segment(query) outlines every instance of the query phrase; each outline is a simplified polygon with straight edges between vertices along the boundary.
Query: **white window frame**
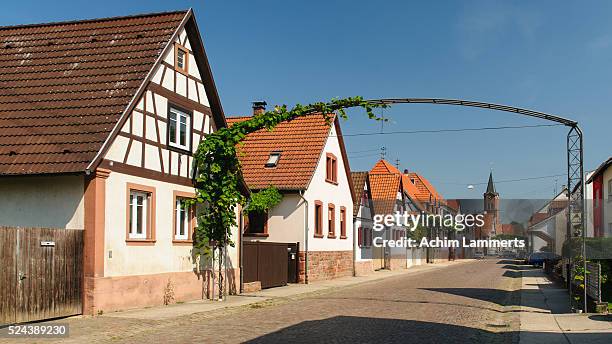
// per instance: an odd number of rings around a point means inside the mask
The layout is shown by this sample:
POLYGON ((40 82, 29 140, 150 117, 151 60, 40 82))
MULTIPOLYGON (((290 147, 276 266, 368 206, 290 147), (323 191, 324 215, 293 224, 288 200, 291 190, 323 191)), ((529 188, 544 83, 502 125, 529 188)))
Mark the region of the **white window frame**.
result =
POLYGON ((169 146, 187 151, 191 150, 190 149, 191 131, 191 118, 190 114, 173 106, 169 106, 168 119, 168 142, 169 146), (181 121, 179 121, 183 118, 185 118, 185 145, 180 145, 181 121), (176 142, 172 142, 170 133, 171 127, 170 123, 173 121, 171 117, 173 114, 175 118, 175 128, 174 135, 176 142))
POLYGON ((141 191, 134 190, 130 190, 130 198, 129 202, 130 212, 130 226, 128 235, 130 239, 146 239, 148 232, 149 201, 150 197, 150 193, 141 191), (138 196, 143 196, 142 213, 142 233, 137 233, 138 225, 138 214, 137 210, 139 206, 135 202, 138 196))
POLYGON ((177 67, 182 70, 186 70, 186 64, 187 54, 184 49, 178 48, 177 49, 177 59, 176 64, 177 62, 177 67), (181 64, 181 58, 180 60, 181 55, 182 53, 182 67, 181 64))
POLYGON ((189 240, 190 220, 190 211, 189 207, 184 207, 183 202, 185 202, 185 198, 181 198, 177 197, 175 203, 175 231, 174 236, 175 240, 189 240), (180 225, 181 213, 185 212, 185 221, 182 226, 180 225), (184 234, 180 234, 181 227, 184 230, 184 234))
POLYGON ((607 197, 608 202, 612 202, 612 179, 611 179, 607 181, 608 193, 608 199, 607 197))

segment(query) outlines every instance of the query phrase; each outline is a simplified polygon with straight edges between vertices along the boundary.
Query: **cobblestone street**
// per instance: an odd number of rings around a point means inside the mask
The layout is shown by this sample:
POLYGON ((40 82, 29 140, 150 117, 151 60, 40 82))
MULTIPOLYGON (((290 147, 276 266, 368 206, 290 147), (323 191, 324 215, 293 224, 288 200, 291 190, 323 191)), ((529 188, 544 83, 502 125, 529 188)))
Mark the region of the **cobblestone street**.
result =
MULTIPOLYGON (((328 291, 311 294, 287 300, 272 301, 159 321, 110 317, 78 318, 59 320, 70 324, 70 337, 61 341, 72 343, 98 342, 113 343, 186 343, 190 342, 211 343, 235 343, 239 342, 268 343, 288 342, 293 343, 333 342, 338 343, 374 342, 397 343, 411 342, 426 343, 454 342, 511 343, 517 339, 518 316, 512 311, 519 302, 520 276, 504 261, 489 259, 449 266, 328 291)), ((38 342, 51 342, 47 339, 38 342)))

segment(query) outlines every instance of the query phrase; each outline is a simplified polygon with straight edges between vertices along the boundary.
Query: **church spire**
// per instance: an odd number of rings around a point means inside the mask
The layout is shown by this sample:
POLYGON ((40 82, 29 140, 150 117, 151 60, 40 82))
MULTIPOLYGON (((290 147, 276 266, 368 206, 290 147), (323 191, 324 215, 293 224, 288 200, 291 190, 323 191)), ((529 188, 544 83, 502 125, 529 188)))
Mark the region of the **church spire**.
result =
POLYGON ((495 186, 493 181, 492 172, 491 170, 490 174, 486 191, 487 194, 496 194, 495 186))

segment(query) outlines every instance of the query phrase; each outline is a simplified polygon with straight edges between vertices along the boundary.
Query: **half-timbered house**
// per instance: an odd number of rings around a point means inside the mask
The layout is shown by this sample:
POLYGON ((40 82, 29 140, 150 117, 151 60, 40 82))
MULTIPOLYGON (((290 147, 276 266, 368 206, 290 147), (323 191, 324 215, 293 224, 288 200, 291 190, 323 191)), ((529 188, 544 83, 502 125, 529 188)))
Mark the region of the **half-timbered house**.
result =
MULTIPOLYGON (((194 210, 183 206, 187 199, 194 197, 194 170, 193 153, 205 135, 227 125, 193 12, 184 11, 46 24, 0 27, 0 225, 84 230, 82 299, 83 313, 88 314, 202 298, 206 292, 203 282, 205 278, 197 265, 192 245, 194 210)), ((228 255, 230 288, 238 284, 237 251, 230 248, 228 255)))

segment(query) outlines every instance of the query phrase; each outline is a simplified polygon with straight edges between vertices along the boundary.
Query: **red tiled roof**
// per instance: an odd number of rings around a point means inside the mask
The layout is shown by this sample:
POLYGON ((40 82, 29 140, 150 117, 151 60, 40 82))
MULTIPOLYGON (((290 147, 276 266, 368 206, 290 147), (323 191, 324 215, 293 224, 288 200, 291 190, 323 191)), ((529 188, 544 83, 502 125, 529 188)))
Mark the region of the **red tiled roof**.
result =
POLYGON ((387 161, 382 159, 376 163, 370 171, 370 174, 392 174, 401 175, 402 181, 402 189, 410 196, 413 201, 417 201, 416 197, 417 191, 416 186, 410 182, 405 174, 401 173, 399 169, 398 169, 387 161))
POLYGON ((146 15, 57 23, 0 27, 0 175, 83 172, 99 151, 166 45, 188 12, 182 11, 146 15))
POLYGON ((427 179, 415 172, 410 172, 412 173, 408 173, 408 177, 415 180, 416 193, 415 196, 419 201, 424 202, 431 202, 437 200, 442 202, 443 198, 431 184, 427 179))
MULTIPOLYGON (((324 116, 320 114, 312 114, 281 123, 271 130, 262 129, 248 135, 238 147, 238 153, 244 179, 249 187, 254 190, 265 188, 272 185, 282 190, 303 190, 307 188, 315 170, 330 132, 331 124, 327 122, 324 116), (264 167, 271 152, 281 151, 281 155, 276 167, 272 168, 264 167)), ((228 117, 227 121, 229 126, 251 117, 228 117)), ((332 120, 338 129, 337 119, 332 120)))
POLYGON ((399 175, 390 173, 370 173, 369 177, 374 210, 375 214, 392 214, 397 200, 397 194, 400 189, 400 179, 399 175))

